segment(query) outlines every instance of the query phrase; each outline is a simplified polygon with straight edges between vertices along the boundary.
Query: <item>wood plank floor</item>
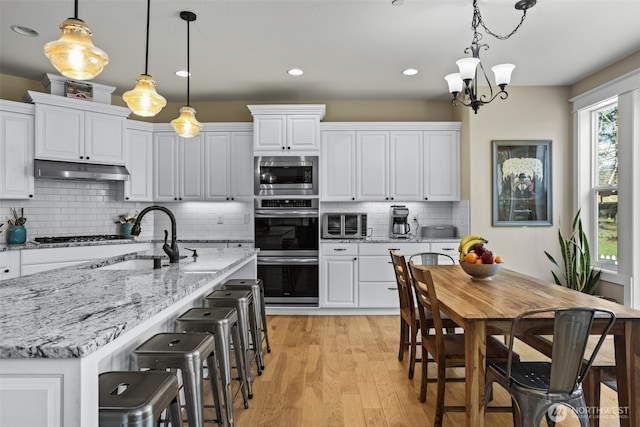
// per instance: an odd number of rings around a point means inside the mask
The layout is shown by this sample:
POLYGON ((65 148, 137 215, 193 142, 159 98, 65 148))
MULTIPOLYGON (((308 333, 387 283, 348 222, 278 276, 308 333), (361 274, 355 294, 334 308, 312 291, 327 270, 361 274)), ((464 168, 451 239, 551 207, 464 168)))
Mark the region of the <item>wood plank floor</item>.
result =
MULTIPOLYGON (((421 368, 417 365, 415 379, 407 379, 408 352, 402 363, 397 360, 399 328, 397 316, 269 316, 268 321, 272 352, 264 355, 266 367, 263 375, 255 377, 253 398, 249 410, 243 407, 238 396, 234 409, 237 427, 424 427, 432 425, 434 416, 435 384, 429 384, 426 403, 418 402, 421 368)), ((464 383, 447 383, 446 405, 464 405, 464 383)), ((488 427, 505 427, 513 425, 510 413, 490 413, 485 420, 488 427)), ((617 414, 617 400, 614 392, 603 385, 601 407, 617 414)), ((457 427, 465 425, 464 413, 445 413, 444 427, 457 427)), ((617 416, 601 416, 600 427, 619 426, 617 416)), ((496 386, 495 401, 497 405, 507 405, 509 400, 503 390, 496 386)), ((579 426, 577 419, 572 414, 557 427, 579 426)), ((519 347, 519 354, 536 357, 537 353, 519 347)), ((463 375, 463 370, 451 370, 454 375, 463 375)))

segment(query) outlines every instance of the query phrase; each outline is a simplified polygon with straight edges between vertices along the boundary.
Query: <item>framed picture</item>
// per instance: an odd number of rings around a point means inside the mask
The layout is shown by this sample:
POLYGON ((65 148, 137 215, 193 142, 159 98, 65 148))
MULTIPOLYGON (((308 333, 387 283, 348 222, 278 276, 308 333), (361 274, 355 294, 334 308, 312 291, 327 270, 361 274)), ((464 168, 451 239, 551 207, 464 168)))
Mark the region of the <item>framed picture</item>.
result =
POLYGON ((551 140, 534 141, 499 141, 493 140, 493 209, 492 218, 493 226, 552 226, 552 199, 551 140))

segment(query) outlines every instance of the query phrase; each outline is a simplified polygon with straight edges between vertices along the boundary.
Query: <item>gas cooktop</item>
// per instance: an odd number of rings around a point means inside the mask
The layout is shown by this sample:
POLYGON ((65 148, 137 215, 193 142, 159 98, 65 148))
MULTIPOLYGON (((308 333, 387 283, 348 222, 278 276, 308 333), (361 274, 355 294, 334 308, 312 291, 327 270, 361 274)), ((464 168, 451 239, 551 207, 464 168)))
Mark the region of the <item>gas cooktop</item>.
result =
POLYGON ((86 235, 84 236, 68 236, 46 237, 37 237, 33 240, 38 243, 62 243, 85 242, 92 242, 127 239, 120 235, 86 235))

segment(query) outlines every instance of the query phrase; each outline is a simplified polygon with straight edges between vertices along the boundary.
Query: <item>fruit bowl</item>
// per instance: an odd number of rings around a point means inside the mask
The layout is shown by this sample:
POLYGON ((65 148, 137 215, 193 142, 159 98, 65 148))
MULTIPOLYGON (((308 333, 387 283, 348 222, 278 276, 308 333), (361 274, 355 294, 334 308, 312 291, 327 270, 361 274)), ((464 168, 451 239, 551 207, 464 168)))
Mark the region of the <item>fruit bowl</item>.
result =
POLYGON ((464 261, 460 263, 461 268, 469 275, 476 279, 489 280, 502 268, 503 263, 483 264, 468 263, 464 261))

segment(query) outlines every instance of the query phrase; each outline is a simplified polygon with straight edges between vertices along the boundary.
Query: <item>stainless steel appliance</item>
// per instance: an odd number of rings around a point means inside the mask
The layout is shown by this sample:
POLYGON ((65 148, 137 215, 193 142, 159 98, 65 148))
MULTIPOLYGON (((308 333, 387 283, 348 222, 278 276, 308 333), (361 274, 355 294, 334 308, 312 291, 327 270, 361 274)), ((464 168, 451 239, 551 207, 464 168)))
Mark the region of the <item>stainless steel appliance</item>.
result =
POLYGON ((392 238, 408 238, 410 233, 410 225, 408 221, 409 211, 407 207, 403 205, 393 205, 390 207, 389 222, 389 228, 390 226, 389 236, 392 238))
POLYGON ((270 157, 255 157, 255 167, 254 194, 257 196, 314 196, 318 195, 318 156, 272 156, 270 157))
POLYGON ((329 239, 365 239, 367 235, 367 214, 361 213, 324 213, 322 220, 322 238, 329 239))
POLYGON ((317 306, 319 293, 319 226, 318 199, 255 199, 255 245, 260 251, 257 261, 258 277, 263 280, 266 304, 276 304, 317 306))

